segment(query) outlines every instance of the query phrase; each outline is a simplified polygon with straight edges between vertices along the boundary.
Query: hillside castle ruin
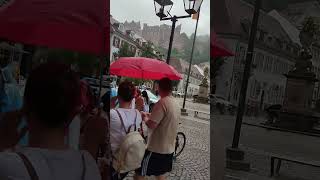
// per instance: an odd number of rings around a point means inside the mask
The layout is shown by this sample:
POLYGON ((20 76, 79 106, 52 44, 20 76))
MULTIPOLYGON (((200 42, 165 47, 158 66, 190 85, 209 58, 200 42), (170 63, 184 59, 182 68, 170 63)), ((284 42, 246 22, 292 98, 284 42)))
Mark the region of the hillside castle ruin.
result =
MULTIPOLYGON (((140 21, 138 22, 131 21, 131 22, 126 21, 124 24, 124 28, 127 30, 131 30, 141 36, 148 41, 150 41, 154 43, 154 45, 162 47, 167 49, 169 44, 170 37, 171 31, 171 26, 164 24, 163 24, 159 26, 149 26, 148 24, 144 23, 142 28, 140 21)), ((185 33, 181 33, 181 24, 176 26, 175 31, 173 43, 173 48, 180 50, 182 50, 185 43, 188 39, 187 35, 185 33)))

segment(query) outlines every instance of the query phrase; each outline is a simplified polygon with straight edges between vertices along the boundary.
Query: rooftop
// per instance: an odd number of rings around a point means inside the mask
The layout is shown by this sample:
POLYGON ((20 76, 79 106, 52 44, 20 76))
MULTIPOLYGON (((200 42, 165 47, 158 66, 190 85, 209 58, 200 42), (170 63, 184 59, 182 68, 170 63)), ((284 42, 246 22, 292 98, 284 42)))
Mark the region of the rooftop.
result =
MULTIPOLYGON (((214 5, 212 10, 213 14, 213 25, 212 23, 214 29, 217 34, 233 34, 241 36, 247 36, 248 32, 245 30, 244 25, 249 26, 251 23, 254 11, 254 7, 250 4, 244 1, 240 0, 221 0, 217 1, 215 7, 214 5)), ((271 35, 284 40, 290 41, 290 37, 288 37, 287 33, 283 30, 281 25, 276 19, 271 16, 266 12, 262 10, 260 10, 259 22, 258 29, 261 29, 271 35)))
MULTIPOLYGON (((180 59, 172 58, 170 61, 170 65, 171 65, 181 74, 187 74, 189 67, 189 63, 187 61, 180 59)), ((191 76, 195 77, 195 76, 200 79, 204 76, 203 75, 197 67, 194 66, 196 65, 192 65, 191 68, 191 76)))

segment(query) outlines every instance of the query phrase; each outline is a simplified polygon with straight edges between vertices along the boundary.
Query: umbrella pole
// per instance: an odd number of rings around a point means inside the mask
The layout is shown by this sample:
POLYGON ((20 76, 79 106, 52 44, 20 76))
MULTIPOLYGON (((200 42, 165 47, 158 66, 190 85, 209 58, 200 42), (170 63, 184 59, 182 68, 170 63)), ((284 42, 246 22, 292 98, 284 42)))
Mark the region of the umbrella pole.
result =
POLYGON ((99 79, 100 77, 99 88, 99 93, 98 96, 100 100, 102 88, 103 75, 103 73, 104 61, 103 63, 104 59, 103 57, 105 56, 102 56, 98 59, 100 59, 100 63, 99 67, 100 71, 100 75, 99 79))
POLYGON ((100 75, 99 90, 98 96, 99 98, 99 102, 100 100, 102 88, 103 75, 104 63, 104 56, 105 58, 104 54, 106 41, 106 32, 104 27, 102 33, 103 33, 102 38, 103 38, 102 42, 103 42, 101 55, 100 58, 100 75))

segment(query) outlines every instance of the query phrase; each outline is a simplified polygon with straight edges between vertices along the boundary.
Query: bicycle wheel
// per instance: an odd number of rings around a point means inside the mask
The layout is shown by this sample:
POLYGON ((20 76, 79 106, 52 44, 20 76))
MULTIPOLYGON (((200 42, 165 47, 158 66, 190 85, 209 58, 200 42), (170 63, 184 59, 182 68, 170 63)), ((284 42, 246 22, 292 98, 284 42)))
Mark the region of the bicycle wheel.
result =
POLYGON ((176 141, 175 148, 174 158, 178 157, 182 152, 185 146, 186 142, 186 137, 184 133, 182 132, 178 132, 176 137, 176 141))

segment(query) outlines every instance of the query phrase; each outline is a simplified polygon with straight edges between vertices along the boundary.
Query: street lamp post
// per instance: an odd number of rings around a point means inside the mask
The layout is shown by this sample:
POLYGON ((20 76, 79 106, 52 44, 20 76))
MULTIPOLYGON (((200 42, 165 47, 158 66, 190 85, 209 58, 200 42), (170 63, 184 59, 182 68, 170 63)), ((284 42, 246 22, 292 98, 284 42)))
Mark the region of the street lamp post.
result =
POLYGON ((189 67, 188 71, 187 80, 185 88, 184 98, 183 102, 183 106, 181 110, 181 114, 183 115, 187 115, 186 109, 185 108, 185 104, 187 95, 187 91, 189 83, 189 79, 191 70, 192 63, 194 50, 194 47, 196 39, 197 32, 199 19, 200 15, 200 6, 199 8, 197 18, 196 26, 193 40, 192 48, 190 58, 189 67))
POLYGON ((250 164, 243 161, 244 159, 244 152, 242 151, 238 148, 239 144, 240 135, 243 116, 244 114, 246 98, 248 82, 250 76, 251 70, 251 66, 253 57, 254 45, 256 34, 258 24, 260 8, 261 6, 261 0, 256 0, 256 1, 253 18, 251 28, 249 40, 247 53, 245 65, 243 75, 239 101, 235 127, 234 130, 234 134, 233 138, 232 147, 231 148, 227 148, 227 167, 232 169, 245 170, 249 170, 250 168, 250 164))
POLYGON ((155 14, 160 18, 160 22, 161 21, 169 20, 172 21, 171 31, 169 45, 167 55, 166 63, 168 64, 170 63, 171 53, 174 36, 175 29, 176 23, 178 19, 189 18, 193 15, 191 14, 196 14, 198 11, 201 5, 203 0, 183 0, 184 4, 184 8, 188 15, 180 16, 171 16, 170 12, 174 3, 170 0, 154 0, 155 14))

